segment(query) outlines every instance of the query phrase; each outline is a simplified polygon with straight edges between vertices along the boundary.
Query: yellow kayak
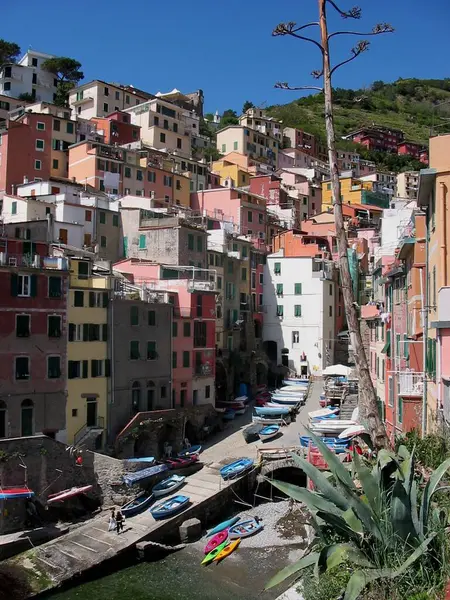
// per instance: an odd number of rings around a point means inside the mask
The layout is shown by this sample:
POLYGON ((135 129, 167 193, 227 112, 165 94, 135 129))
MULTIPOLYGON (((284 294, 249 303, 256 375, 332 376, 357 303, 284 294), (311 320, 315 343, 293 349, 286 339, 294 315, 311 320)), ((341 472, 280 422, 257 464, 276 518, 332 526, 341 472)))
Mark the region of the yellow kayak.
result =
POLYGON ((229 544, 224 548, 221 551, 213 560, 218 563, 219 562, 224 559, 232 553, 239 545, 241 541, 241 538, 239 538, 229 544))

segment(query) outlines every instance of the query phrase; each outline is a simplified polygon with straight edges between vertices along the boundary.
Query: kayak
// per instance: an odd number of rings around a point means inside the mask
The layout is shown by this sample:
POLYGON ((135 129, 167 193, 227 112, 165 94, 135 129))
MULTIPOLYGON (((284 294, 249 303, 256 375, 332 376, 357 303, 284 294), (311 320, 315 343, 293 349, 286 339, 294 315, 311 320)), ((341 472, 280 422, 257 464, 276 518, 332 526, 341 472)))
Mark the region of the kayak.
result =
POLYGON ((235 524, 240 520, 239 517, 233 517, 219 524, 211 530, 209 532, 206 537, 208 537, 212 536, 222 531, 223 530, 228 528, 235 524))
POLYGON ((201 563, 202 565, 206 565, 212 562, 225 548, 228 544, 228 540, 226 540, 205 556, 201 563))
POLYGON ((227 528, 212 537, 208 542, 205 547, 204 551, 205 555, 210 553, 211 552, 218 546, 224 542, 228 539, 228 533, 229 529, 227 528))
POLYGON ((241 539, 239 538, 237 539, 226 546, 221 551, 213 560, 217 563, 221 561, 230 555, 239 545, 241 541, 241 539))

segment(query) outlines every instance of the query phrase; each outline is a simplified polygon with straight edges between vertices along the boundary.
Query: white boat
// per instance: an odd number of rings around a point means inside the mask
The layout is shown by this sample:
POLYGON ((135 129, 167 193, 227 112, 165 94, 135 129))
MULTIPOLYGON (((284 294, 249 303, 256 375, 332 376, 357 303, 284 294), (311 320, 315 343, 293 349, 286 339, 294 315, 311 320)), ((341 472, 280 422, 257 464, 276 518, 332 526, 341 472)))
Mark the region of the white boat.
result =
POLYGON ((290 418, 288 415, 283 418, 278 418, 262 417, 253 415, 251 420, 255 423, 257 423, 265 425, 272 425, 270 424, 279 425, 286 425, 290 422, 290 418))
POLYGON ((270 401, 265 403, 264 407, 280 409, 280 410, 284 410, 286 408, 292 410, 296 409, 294 408, 296 407, 288 404, 281 404, 274 402, 270 402, 270 401))
POLYGON ((248 399, 248 397, 246 396, 239 396, 234 399, 234 402, 239 402, 246 403, 248 399))
POLYGON ((303 401, 296 398, 280 398, 272 397, 271 399, 271 403, 275 403, 277 404, 290 406, 297 407, 303 404, 303 401))
POLYGON ((338 420, 333 421, 329 420, 327 421, 318 423, 314 423, 310 425, 310 430, 315 433, 320 434, 328 433, 333 434, 338 434, 344 431, 350 427, 350 425, 356 425, 354 423, 342 422, 338 420))
POLYGON ((325 408, 314 411, 308 413, 308 416, 310 420, 319 418, 323 416, 326 416, 339 413, 339 408, 325 408))
POLYGON ((298 445, 297 447, 277 448, 258 448, 258 452, 261 457, 270 460, 275 460, 279 459, 290 458, 291 453, 294 453, 298 451, 298 445))
POLYGON ((293 393, 298 394, 296 393, 306 394, 306 390, 300 389, 298 389, 293 386, 283 386, 281 387, 276 389, 275 392, 280 393, 293 393))
POLYGON ((271 424, 273 425, 268 425, 259 431, 258 434, 261 441, 265 441, 277 436, 280 431, 280 425, 279 425, 271 424))
POLYGON ((363 425, 356 424, 351 426, 346 429, 341 433, 340 433, 338 437, 342 439, 345 438, 349 438, 354 437, 363 433, 368 433, 366 429, 363 425))

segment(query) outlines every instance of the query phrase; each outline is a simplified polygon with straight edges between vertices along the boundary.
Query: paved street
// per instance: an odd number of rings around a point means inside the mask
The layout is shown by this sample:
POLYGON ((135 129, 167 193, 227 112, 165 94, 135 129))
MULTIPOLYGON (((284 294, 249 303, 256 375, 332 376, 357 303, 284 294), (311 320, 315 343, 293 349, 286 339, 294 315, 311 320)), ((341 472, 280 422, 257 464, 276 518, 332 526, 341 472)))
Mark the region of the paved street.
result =
POLYGON ((318 380, 311 385, 309 394, 305 405, 300 409, 295 422, 282 428, 282 435, 263 444, 259 441, 247 444, 241 432, 251 423, 251 409, 244 415, 237 417, 230 424, 227 429, 207 443, 201 455, 201 459, 206 465, 215 462, 222 462, 226 459, 239 458, 245 456, 255 458, 257 454, 257 449, 261 447, 268 448, 277 448, 295 446, 299 444, 299 434, 303 436, 306 432, 305 426, 308 422, 308 412, 319 409, 319 397, 323 389, 323 380, 318 380))

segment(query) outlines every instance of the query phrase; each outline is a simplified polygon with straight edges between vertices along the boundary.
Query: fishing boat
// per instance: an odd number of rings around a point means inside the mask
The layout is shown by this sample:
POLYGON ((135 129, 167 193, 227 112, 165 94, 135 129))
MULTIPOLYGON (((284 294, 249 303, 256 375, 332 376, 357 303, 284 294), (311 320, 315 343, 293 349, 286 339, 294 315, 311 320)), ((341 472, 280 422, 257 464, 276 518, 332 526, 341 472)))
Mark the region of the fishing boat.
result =
POLYGON ((206 555, 213 551, 217 547, 222 544, 228 539, 228 530, 230 529, 226 528, 215 535, 210 539, 206 545, 204 550, 204 554, 206 555))
MULTIPOLYGON (((27 487, 12 487, 4 488, 0 487, 0 500, 5 500, 21 498, 30 498, 34 496, 34 492, 27 487)), ((57 494, 52 495, 58 495, 64 492, 60 492, 57 494)), ((65 490, 66 492, 69 490, 65 490)))
POLYGON ((253 535, 262 530, 264 526, 262 522, 254 518, 250 518, 250 519, 238 522, 238 523, 230 528, 228 532, 228 536, 230 540, 241 538, 245 538, 253 535))
POLYGON ((312 432, 321 434, 325 433, 329 433, 337 435, 341 433, 347 429, 351 425, 355 425, 355 422, 343 422, 338 419, 334 421, 328 420, 328 422, 324 421, 321 421, 317 423, 313 423, 309 426, 312 432))
POLYGON ((226 540, 205 556, 201 563, 202 565, 206 565, 211 563, 222 550, 229 544, 229 540, 226 540))
POLYGON ((273 391, 285 393, 302 393, 306 395, 307 391, 307 388, 306 390, 304 385, 303 387, 297 386, 282 386, 273 391))
POLYGON ((259 438, 259 431, 264 428, 264 425, 260 424, 253 424, 248 427, 244 429, 242 433, 246 443, 250 443, 258 440, 259 438))
POLYGON ((319 417, 314 417, 311 419, 310 419, 312 423, 316 423, 324 421, 327 421, 335 419, 339 419, 339 415, 331 413, 332 414, 327 415, 323 415, 319 417))
POLYGON ((237 397, 234 400, 234 402, 241 402, 245 404, 249 401, 248 397, 244 395, 237 397))
MULTIPOLYGON (((340 445, 346 447, 351 440, 348 438, 339 439, 338 437, 320 437, 322 442, 329 446, 340 445)), ((311 442, 314 446, 314 442, 310 436, 303 435, 305 436, 299 436, 300 443, 302 447, 309 447, 311 442)))
POLYGON ((304 403, 300 400, 296 398, 284 398, 272 397, 271 399, 271 403, 272 403, 289 406, 298 406, 304 403))
POLYGON ((217 555, 213 560, 217 563, 223 560, 229 556, 239 545, 241 541, 240 537, 234 541, 226 545, 217 555))
POLYGON ((254 463, 253 459, 247 458, 241 458, 225 466, 220 469, 220 473, 223 479, 226 480, 241 476, 241 475, 252 468, 254 463))
POLYGON ((193 464, 198 461, 198 456, 199 455, 195 454, 184 458, 170 458, 165 460, 164 463, 171 469, 178 469, 185 468, 193 464))
POLYGON ((258 452, 261 458, 268 460, 277 460, 286 458, 290 458, 290 454, 298 452, 298 447, 287 447, 285 448, 258 448, 258 452))
POLYGON ((153 495, 158 498, 164 496, 173 492, 178 489, 183 485, 186 478, 185 476, 174 474, 155 485, 152 490, 153 495))
POLYGON ((92 489, 94 485, 88 485, 80 487, 74 487, 58 492, 59 493, 50 494, 47 500, 47 503, 50 504, 57 502, 61 502, 76 496, 86 493, 92 489))
POLYGON ((294 399, 300 402, 301 401, 305 401, 305 395, 303 394, 292 393, 292 394, 281 392, 271 393, 271 398, 278 398, 290 400, 288 399, 294 399))
POLYGON ((207 538, 208 537, 212 536, 224 530, 229 528, 233 525, 237 523, 239 521, 239 517, 233 517, 223 522, 222 522, 209 531, 210 532, 207 534, 207 538))
POLYGON ((192 445, 190 446, 182 449, 178 454, 178 458, 183 458, 192 456, 200 454, 202 447, 201 445, 192 445))
POLYGON ((137 463, 135 464, 146 463, 151 464, 155 462, 155 457, 151 456, 147 457, 136 457, 128 459, 125 460, 126 463, 132 464, 137 463))
POLYGON ((278 425, 268 425, 261 430, 258 435, 259 435, 260 440, 264 442, 277 436, 280 432, 280 426, 278 425))
POLYGON ((120 509, 123 515, 127 518, 137 514, 147 508, 151 504, 155 497, 153 494, 142 494, 137 497, 131 501, 126 504, 120 509))
POLYGON ((290 410, 288 407, 285 407, 280 405, 280 407, 257 407, 253 408, 258 416, 262 416, 277 415, 277 416, 289 414, 290 410))
POLYGON ((308 413, 309 420, 310 419, 319 418, 323 416, 327 417, 331 414, 339 414, 340 410, 339 407, 329 407, 327 408, 321 409, 314 411, 308 413))
POLYGON ((278 418, 274 417, 268 417, 253 415, 252 417, 252 421, 254 424, 269 425, 279 425, 281 426, 290 424, 290 417, 289 415, 282 417, 278 418))
POLYGON ((366 428, 362 425, 357 424, 355 425, 349 426, 349 427, 340 433, 338 437, 341 438, 351 438, 362 434, 367 432, 366 428))
POLYGON ((309 380, 291 379, 286 379, 282 381, 283 385, 288 386, 297 386, 308 387, 309 385, 309 380))
POLYGON ((169 467, 165 464, 160 464, 142 470, 124 475, 123 479, 126 485, 130 486, 134 484, 156 475, 168 470, 169 467))
POLYGON ((191 498, 182 495, 178 495, 155 504, 150 510, 151 515, 152 514, 153 518, 157 520, 166 518, 175 514, 186 508, 191 498))
POLYGON ((234 420, 236 414, 235 410, 226 410, 222 417, 225 420, 229 421, 234 420))

